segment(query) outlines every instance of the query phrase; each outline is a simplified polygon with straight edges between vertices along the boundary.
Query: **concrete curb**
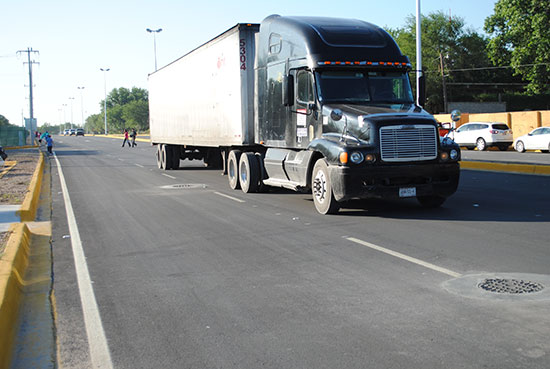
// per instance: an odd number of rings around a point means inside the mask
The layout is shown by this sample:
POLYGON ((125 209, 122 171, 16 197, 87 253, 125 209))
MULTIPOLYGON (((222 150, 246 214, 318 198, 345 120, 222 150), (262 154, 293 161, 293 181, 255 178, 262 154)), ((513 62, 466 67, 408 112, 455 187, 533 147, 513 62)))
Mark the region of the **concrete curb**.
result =
POLYGON ((21 300, 22 292, 22 288, 25 283, 22 278, 28 265, 28 260, 31 234, 26 224, 22 223, 15 223, 10 227, 11 234, 8 240, 4 254, 0 260, 0 333, 0 368, 9 368, 14 344, 19 305, 21 300))
MULTIPOLYGON (((19 305, 22 297, 23 277, 27 267, 30 248, 31 232, 25 223, 13 223, 10 228, 10 235, 4 253, 0 259, 0 333, 0 368, 9 368, 11 362, 19 305)), ((37 210, 41 189, 44 165, 44 155, 41 151, 39 160, 28 188, 28 191, 18 213, 22 222, 34 220, 37 210)))
POLYGON ((42 180, 44 165, 44 153, 40 151, 40 155, 38 163, 28 188, 28 191, 19 211, 17 212, 20 217, 22 222, 27 221, 33 221, 35 217, 39 200, 42 180))
POLYGON ((460 164, 461 169, 504 172, 511 173, 525 174, 536 175, 550 175, 550 166, 548 165, 525 164, 509 163, 484 162, 480 161, 461 161, 460 164))

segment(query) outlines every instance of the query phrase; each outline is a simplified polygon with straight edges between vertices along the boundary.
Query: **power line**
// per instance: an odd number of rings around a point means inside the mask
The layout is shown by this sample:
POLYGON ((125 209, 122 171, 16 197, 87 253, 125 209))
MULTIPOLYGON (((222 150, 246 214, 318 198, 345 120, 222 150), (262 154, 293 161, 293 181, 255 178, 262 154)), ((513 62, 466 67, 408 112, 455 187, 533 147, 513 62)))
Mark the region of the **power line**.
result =
POLYGON ((533 64, 524 64, 515 66, 509 65, 511 66, 507 66, 485 67, 466 68, 460 69, 449 69, 445 71, 447 72, 464 72, 468 71, 485 70, 504 69, 515 68, 524 67, 528 67, 544 65, 548 66, 550 63, 537 63, 533 64))

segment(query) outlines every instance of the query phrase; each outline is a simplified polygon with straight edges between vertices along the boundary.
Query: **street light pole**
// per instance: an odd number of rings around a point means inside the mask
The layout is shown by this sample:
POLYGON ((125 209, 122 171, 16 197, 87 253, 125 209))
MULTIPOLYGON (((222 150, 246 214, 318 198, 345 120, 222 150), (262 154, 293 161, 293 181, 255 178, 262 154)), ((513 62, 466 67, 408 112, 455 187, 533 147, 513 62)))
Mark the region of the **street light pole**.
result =
POLYGON ((154 41, 154 49, 155 67, 155 72, 157 69, 157 64, 156 47, 156 33, 158 33, 162 31, 162 29, 160 28, 156 30, 152 30, 148 28, 145 30, 150 33, 153 33, 154 41))
POLYGON ((111 69, 109 68, 100 68, 100 70, 104 72, 104 91, 105 95, 104 104, 104 117, 105 131, 105 135, 109 134, 108 133, 107 126, 107 112, 106 97, 107 99, 106 90, 106 72, 107 72, 111 69))
POLYGON ((77 87, 78 90, 80 90, 81 100, 81 124, 84 129, 84 120, 83 103, 83 91, 85 87, 77 87))
POLYGON ((421 97, 423 93, 421 90, 423 87, 423 83, 420 82, 423 78, 422 64, 421 43, 421 7, 420 0, 417 0, 416 5, 416 57, 417 63, 416 70, 417 68, 416 79, 417 97, 416 102, 417 100, 417 105, 423 105, 421 97))
POLYGON ((73 125, 73 102, 75 98, 73 97, 69 97, 71 110, 71 129, 74 128, 73 125))

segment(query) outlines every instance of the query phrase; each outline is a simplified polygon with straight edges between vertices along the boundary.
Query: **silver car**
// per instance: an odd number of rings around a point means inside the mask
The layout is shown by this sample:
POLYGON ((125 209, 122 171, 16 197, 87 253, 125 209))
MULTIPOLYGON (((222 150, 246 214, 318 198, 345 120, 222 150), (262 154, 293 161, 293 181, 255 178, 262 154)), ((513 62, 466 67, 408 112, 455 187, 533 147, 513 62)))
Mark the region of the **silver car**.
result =
POLYGON ((505 123, 497 122, 470 122, 461 126, 449 135, 459 146, 468 148, 469 150, 476 148, 480 151, 486 150, 489 147, 497 147, 502 151, 506 151, 513 142, 513 137, 512 130, 505 123))
POLYGON ((550 127, 540 127, 533 130, 529 133, 525 135, 521 136, 515 140, 514 145, 515 150, 521 153, 527 150, 540 150, 544 152, 550 152, 550 127))

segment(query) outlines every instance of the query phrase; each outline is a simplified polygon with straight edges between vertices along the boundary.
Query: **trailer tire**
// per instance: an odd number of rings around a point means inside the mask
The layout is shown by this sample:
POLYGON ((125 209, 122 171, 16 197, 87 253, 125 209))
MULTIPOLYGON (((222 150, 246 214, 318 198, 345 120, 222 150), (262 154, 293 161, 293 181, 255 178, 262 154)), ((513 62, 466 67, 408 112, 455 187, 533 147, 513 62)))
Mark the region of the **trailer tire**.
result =
POLYGON ((162 154, 161 153, 162 163, 162 169, 167 170, 173 169, 172 168, 172 151, 170 146, 165 144, 162 144, 161 150, 162 154))
POLYGON ((162 151, 162 144, 157 144, 157 149, 156 153, 157 165, 159 169, 165 169, 163 168, 162 151))
POLYGON ((340 206, 338 202, 335 200, 328 170, 328 166, 324 158, 320 158, 316 162, 313 169, 311 184, 313 201, 318 212, 322 214, 334 214, 338 212, 340 206))
POLYGON ((227 172, 230 189, 231 188, 235 190, 240 188, 239 177, 239 160, 242 152, 238 150, 231 150, 229 153, 227 163, 227 172))
POLYGON ((171 158, 172 156, 172 164, 171 169, 174 170, 178 170, 180 167, 180 154, 181 150, 180 146, 174 145, 170 145, 170 148, 172 152, 171 158))
POLYGON ((241 155, 239 162, 239 181, 241 186, 241 190, 246 193, 253 193, 258 191, 261 173, 259 164, 255 154, 251 152, 246 152, 241 155))

